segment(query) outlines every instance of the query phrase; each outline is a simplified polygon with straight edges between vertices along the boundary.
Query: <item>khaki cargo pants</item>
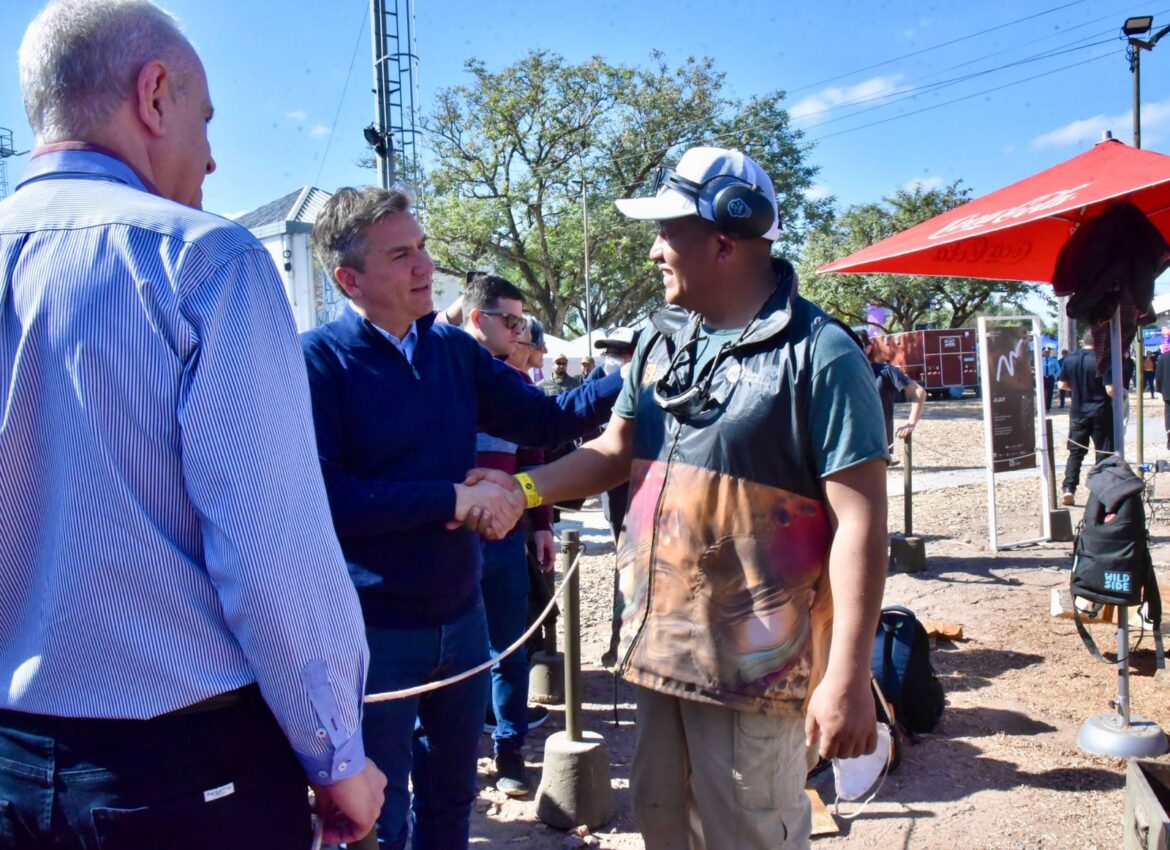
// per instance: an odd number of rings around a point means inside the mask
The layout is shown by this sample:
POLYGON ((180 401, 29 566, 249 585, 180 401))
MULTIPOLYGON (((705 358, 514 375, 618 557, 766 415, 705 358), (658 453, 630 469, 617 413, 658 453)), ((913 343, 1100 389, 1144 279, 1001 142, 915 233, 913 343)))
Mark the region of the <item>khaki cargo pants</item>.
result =
POLYGON ((804 790, 808 766, 802 717, 781 718, 742 713, 637 687, 637 741, 631 776, 633 808, 647 850, 806 850, 810 847, 811 808, 804 790))

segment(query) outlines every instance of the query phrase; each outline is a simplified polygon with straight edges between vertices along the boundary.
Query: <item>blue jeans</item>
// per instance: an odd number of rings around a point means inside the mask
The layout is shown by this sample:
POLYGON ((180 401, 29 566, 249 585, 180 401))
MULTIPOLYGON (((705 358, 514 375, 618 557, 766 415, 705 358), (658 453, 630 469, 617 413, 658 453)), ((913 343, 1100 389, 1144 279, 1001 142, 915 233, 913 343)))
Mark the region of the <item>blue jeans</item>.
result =
MULTIPOLYGON (((524 633, 527 623, 529 591, 529 580, 525 534, 518 530, 502 540, 483 543, 484 568, 481 584, 487 618, 490 648, 493 655, 502 652, 524 633)), ((493 736, 495 753, 518 749, 523 745, 527 730, 527 712, 529 669, 527 648, 521 648, 491 668, 491 700, 496 719, 496 728, 493 736)))
POLYGON ((309 847, 311 838, 306 775, 257 690, 249 689, 246 699, 236 706, 177 716, 169 714, 149 720, 76 719, 0 711, 0 849, 13 850, 64 848, 71 850, 139 850, 152 847, 173 850, 237 847, 280 849, 309 847))
MULTIPOLYGON (((368 705, 364 713, 363 734, 366 752, 387 775, 386 801, 378 821, 379 835, 391 850, 405 848, 409 829, 413 850, 467 850, 471 807, 477 795, 477 759, 488 695, 487 672, 417 697, 368 705), (412 779, 414 794, 412 800, 408 784, 412 779)), ((487 632, 482 601, 477 598, 472 608, 448 626, 417 629, 366 629, 371 655, 367 689, 372 693, 403 689, 458 674, 487 660, 487 632)))

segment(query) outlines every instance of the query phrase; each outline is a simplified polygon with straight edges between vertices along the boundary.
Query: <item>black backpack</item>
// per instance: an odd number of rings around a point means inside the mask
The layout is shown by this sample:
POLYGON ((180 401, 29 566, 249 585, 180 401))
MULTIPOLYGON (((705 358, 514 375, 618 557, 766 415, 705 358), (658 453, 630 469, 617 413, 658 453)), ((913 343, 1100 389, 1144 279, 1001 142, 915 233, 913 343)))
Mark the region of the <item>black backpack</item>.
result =
POLYGON ((1119 606, 1136 606, 1145 603, 1148 621, 1152 624, 1156 650, 1156 665, 1160 669, 1165 667, 1161 636, 1161 601, 1149 548, 1143 499, 1144 483, 1122 459, 1111 455, 1096 463, 1087 477, 1089 496, 1074 544, 1070 591, 1074 599, 1074 617, 1078 631, 1089 652, 1099 660, 1105 661, 1082 623, 1081 612, 1086 606, 1075 604, 1079 598, 1093 603, 1086 607, 1095 612, 1104 604, 1119 606))
POLYGON ((928 733, 935 729, 945 709, 945 695, 941 684, 930 662, 930 646, 928 634, 911 610, 900 606, 883 607, 876 634, 871 660, 871 671, 881 690, 893 706, 896 720, 913 741, 916 733, 928 733))

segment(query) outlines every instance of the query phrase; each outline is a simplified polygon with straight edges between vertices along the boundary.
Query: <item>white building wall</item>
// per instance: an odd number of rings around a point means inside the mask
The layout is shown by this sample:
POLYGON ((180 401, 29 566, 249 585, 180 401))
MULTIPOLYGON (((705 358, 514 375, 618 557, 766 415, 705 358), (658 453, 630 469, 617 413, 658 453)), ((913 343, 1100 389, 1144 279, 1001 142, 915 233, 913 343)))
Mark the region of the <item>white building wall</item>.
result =
POLYGON ((298 332, 302 332, 317 326, 318 306, 314 287, 311 248, 308 234, 295 233, 268 236, 260 241, 272 257, 284 285, 285 293, 291 307, 298 332))

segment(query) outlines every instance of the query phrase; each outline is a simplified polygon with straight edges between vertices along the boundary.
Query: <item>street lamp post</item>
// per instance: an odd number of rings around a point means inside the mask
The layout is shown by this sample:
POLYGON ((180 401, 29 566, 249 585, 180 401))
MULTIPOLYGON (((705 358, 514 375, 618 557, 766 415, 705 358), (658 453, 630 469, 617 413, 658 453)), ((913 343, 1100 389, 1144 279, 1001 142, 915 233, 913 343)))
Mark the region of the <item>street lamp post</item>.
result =
MULTIPOLYGON (((1137 37, 1151 31, 1153 23, 1153 16, 1137 16, 1126 19, 1122 29, 1128 41, 1127 55, 1133 77, 1133 146, 1141 149, 1140 88, 1140 56, 1142 50, 1151 50, 1170 29, 1170 25, 1162 28, 1147 41, 1137 37)), ((1140 468, 1144 461, 1144 406, 1143 393, 1144 371, 1142 367, 1144 359, 1144 347, 1143 334, 1139 332, 1136 344, 1135 365, 1135 389, 1137 393, 1135 416, 1136 462, 1140 468)))
POLYGON ((1142 50, 1151 50, 1170 30, 1170 25, 1163 27, 1147 41, 1136 37, 1148 33, 1152 28, 1153 16, 1137 16, 1126 19, 1122 29, 1128 41, 1127 57, 1130 62, 1130 69, 1133 76, 1133 147, 1141 148, 1140 99, 1140 56, 1142 50))

